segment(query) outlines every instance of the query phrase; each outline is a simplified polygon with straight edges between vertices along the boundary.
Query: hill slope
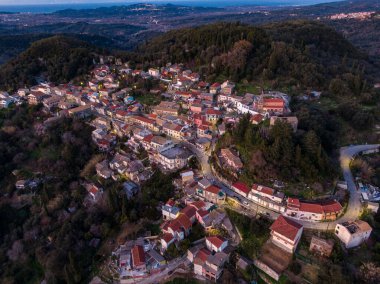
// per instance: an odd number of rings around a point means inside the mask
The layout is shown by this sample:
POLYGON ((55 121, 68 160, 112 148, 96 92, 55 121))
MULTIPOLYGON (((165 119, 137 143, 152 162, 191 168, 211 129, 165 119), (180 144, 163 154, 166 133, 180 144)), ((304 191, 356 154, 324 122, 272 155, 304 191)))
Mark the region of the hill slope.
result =
POLYGON ((170 62, 182 62, 214 79, 222 76, 237 81, 244 79, 250 80, 269 81, 274 86, 292 86, 308 88, 327 88, 331 79, 347 71, 347 67, 342 62, 348 65, 354 61, 366 64, 365 57, 350 43, 334 30, 318 22, 306 21, 290 21, 292 22, 277 23, 259 28, 238 23, 220 23, 193 28, 171 31, 152 40, 139 48, 137 52, 141 56, 140 61, 145 63, 158 64, 170 62))
POLYGON ((10 90, 26 85, 31 85, 35 83, 37 77, 41 75, 54 82, 66 82, 79 75, 87 73, 93 61, 94 53, 95 49, 84 42, 76 39, 62 36, 55 36, 34 42, 29 48, 14 59, 3 65, 0 71, 0 88, 10 90))

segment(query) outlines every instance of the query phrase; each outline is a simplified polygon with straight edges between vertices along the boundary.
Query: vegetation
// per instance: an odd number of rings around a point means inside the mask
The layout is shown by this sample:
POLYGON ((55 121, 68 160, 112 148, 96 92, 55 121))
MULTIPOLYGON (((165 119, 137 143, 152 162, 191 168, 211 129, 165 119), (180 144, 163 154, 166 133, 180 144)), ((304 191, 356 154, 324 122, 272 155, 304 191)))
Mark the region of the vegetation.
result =
POLYGON ((229 209, 225 209, 231 221, 237 228, 242 236, 243 239, 239 246, 237 250, 238 253, 251 259, 255 259, 259 254, 260 250, 262 246, 269 237, 269 233, 270 221, 264 217, 260 217, 253 219, 229 209))
MULTIPOLYGON (((108 239, 115 237, 126 222, 136 222, 141 219, 156 220, 161 216, 157 209, 160 202, 165 201, 173 194, 172 178, 176 175, 164 175, 157 171, 149 182, 143 185, 139 197, 129 202, 122 193, 121 184, 117 182, 104 183, 104 194, 96 204, 89 203, 87 191, 81 185, 82 177, 91 177, 91 169, 93 162, 103 158, 97 152, 96 146, 91 143, 91 129, 84 121, 62 118, 50 123, 50 125, 43 124, 47 117, 40 110, 40 106, 33 107, 23 106, 0 110, 0 184, 1 190, 0 217, 0 258, 1 262, 0 275, 3 283, 25 283, 26 279, 30 283, 41 282, 44 278, 49 283, 87 283, 91 278, 93 270, 102 259, 108 239), (41 181, 36 189, 15 189, 15 182, 22 179, 30 179, 41 181), (100 240, 100 246, 94 246, 92 240, 100 240)), ((157 225, 145 223, 147 229, 157 235, 157 225)))
POLYGON ((36 83, 36 78, 42 76, 53 82, 60 83, 66 83, 72 79, 80 75, 87 74, 93 64, 94 54, 94 49, 84 42, 76 39, 62 36, 55 36, 50 38, 40 40, 33 43, 29 48, 14 59, 3 65, 0 71, 0 87, 4 90, 13 90, 18 87, 31 86, 36 83))
POLYGON ((323 182, 323 178, 332 178, 334 175, 334 171, 330 164, 329 159, 318 135, 313 129, 309 129, 303 133, 295 134, 288 123, 277 122, 271 129, 264 125, 254 125, 250 123, 249 116, 245 116, 240 121, 236 127, 227 131, 218 141, 216 147, 216 151, 221 148, 230 147, 231 144, 238 150, 245 166, 242 175, 242 179, 250 183, 255 182, 268 182, 272 179, 276 179, 285 180, 289 182, 310 181, 318 181, 323 182))

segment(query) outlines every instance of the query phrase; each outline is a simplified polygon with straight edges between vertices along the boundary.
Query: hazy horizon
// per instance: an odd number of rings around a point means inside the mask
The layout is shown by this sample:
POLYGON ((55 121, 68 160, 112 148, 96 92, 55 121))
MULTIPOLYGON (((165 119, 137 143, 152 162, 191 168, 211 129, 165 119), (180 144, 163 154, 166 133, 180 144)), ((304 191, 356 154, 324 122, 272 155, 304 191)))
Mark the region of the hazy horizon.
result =
POLYGON ((208 5, 217 6, 220 2, 222 6, 245 5, 262 5, 266 4, 285 5, 309 5, 321 3, 333 2, 344 1, 342 0, 262 0, 264 1, 256 0, 240 0, 234 1, 206 0, 202 1, 192 0, 144 0, 140 1, 132 0, 22 0, 15 3, 14 0, 0 0, 0 6, 26 6, 49 5, 78 5, 89 4, 87 5, 96 4, 106 4, 108 5, 113 4, 117 5, 126 4, 126 5, 136 3, 166 3, 177 4, 186 3, 190 4, 193 2, 199 5, 206 6, 208 5))

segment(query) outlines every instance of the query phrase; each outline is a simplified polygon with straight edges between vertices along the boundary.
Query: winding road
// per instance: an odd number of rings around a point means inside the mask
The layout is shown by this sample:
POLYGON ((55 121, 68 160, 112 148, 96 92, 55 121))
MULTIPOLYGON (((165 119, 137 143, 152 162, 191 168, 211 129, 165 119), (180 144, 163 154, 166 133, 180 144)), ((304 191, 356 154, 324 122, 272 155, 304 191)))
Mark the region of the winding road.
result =
MULTIPOLYGON (((335 221, 329 222, 313 222, 305 220, 295 220, 307 229, 324 230, 332 230, 335 228, 336 224, 351 220, 357 219, 360 214, 362 208, 361 199, 361 195, 356 186, 354 179, 350 170, 350 162, 354 156, 364 151, 379 148, 380 144, 373 144, 369 145, 358 145, 343 147, 340 150, 340 163, 344 179, 347 182, 348 190, 350 194, 349 202, 345 214, 335 221)), ((199 149, 193 144, 184 141, 180 143, 187 147, 195 154, 201 165, 202 171, 204 176, 215 182, 224 190, 227 195, 237 197, 245 203, 247 210, 253 210, 258 212, 267 214, 270 218, 275 219, 278 217, 279 213, 275 212, 263 207, 261 207, 231 190, 230 186, 226 184, 213 174, 209 161, 209 157, 210 153, 205 152, 199 149)), ((241 212, 245 214, 248 212, 241 212)))

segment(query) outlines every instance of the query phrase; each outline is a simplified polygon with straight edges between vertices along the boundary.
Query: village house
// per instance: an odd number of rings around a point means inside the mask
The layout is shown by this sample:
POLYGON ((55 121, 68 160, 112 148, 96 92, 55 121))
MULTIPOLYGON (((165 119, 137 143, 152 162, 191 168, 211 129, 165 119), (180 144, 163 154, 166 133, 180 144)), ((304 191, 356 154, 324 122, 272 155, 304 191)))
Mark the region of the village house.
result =
POLYGON ((243 164, 237 154, 233 153, 230 148, 225 148, 220 150, 220 155, 223 161, 222 160, 222 164, 227 164, 225 165, 235 170, 240 170, 243 168, 243 164))
POLYGON ((221 84, 219 83, 215 83, 211 85, 210 88, 210 93, 213 94, 218 94, 220 92, 221 88, 221 84))
POLYGON ((259 110, 265 112, 279 114, 283 114, 285 110, 285 103, 283 99, 281 98, 273 98, 263 97, 259 102, 259 110))
POLYGON ((161 103, 153 108, 153 112, 158 115, 170 115, 177 116, 178 114, 179 106, 177 103, 168 101, 161 101, 161 103))
POLYGON ((40 91, 35 91, 31 93, 27 96, 28 100, 28 103, 31 105, 36 105, 43 102, 42 101, 46 98, 50 96, 49 95, 40 91))
POLYGON ((222 190, 222 189, 215 185, 211 185, 207 187, 203 188, 199 184, 196 190, 196 194, 203 199, 207 201, 211 202, 215 204, 222 204, 224 201, 226 197, 225 193, 222 190))
POLYGON ((336 225, 335 230, 335 234, 344 244, 347 249, 352 248, 358 246, 364 242, 368 240, 371 234, 372 230, 371 226, 367 222, 360 220, 350 221, 341 223, 336 225))
POLYGON ((212 109, 208 109, 205 111, 206 117, 206 119, 208 122, 215 123, 217 122, 220 117, 221 119, 222 113, 220 110, 212 109))
POLYGON ((155 161, 159 163, 164 169, 169 170, 177 170, 187 166, 188 161, 192 156, 191 152, 188 150, 184 148, 178 147, 174 147, 158 153, 156 158, 155 161))
POLYGON ((250 188, 244 183, 239 181, 232 184, 231 189, 237 193, 247 198, 250 191, 250 188))
POLYGON ((224 82, 221 86, 221 93, 228 95, 232 95, 234 92, 235 88, 235 84, 227 80, 227 81, 224 82))
POLYGON ((206 239, 206 244, 202 243, 196 246, 190 248, 187 253, 187 259, 193 263, 194 271, 195 274, 202 276, 208 280, 216 282, 220 277, 223 271, 223 266, 229 260, 229 255, 223 251, 228 246, 228 242, 218 236, 210 238, 214 238, 211 241, 206 239), (210 251, 210 248, 214 249, 218 248, 216 253, 215 249, 214 252, 210 251))
POLYGON ((143 247, 139 245, 135 245, 132 249, 131 253, 132 257, 132 266, 135 271, 144 272, 146 271, 145 254, 144 249, 143 247))
POLYGON ((334 200, 326 202, 320 203, 312 203, 300 202, 299 199, 293 198, 288 198, 287 203, 286 215, 293 218, 304 220, 316 221, 331 220, 336 220, 338 216, 342 213, 343 208, 339 202, 334 200))
POLYGON ((282 249, 290 253, 294 253, 301 238, 303 230, 303 226, 292 220, 284 216, 280 215, 276 220, 270 227, 271 233, 271 242, 282 249))
POLYGON ((68 114, 71 116, 78 118, 84 118, 89 117, 92 113, 92 106, 90 105, 82 105, 68 110, 68 114))
POLYGON ((206 245, 207 249, 213 253, 220 252, 222 252, 228 245, 228 241, 222 237, 218 236, 208 236, 210 237, 206 237, 206 245))
POLYGON ((167 135, 176 139, 181 139, 182 135, 181 129, 182 130, 183 128, 184 127, 175 123, 167 122, 163 124, 163 132, 167 135))
POLYGON ((172 220, 178 217, 180 210, 179 208, 175 206, 175 203, 173 199, 169 199, 166 203, 167 204, 163 205, 161 210, 162 214, 164 220, 172 220))
POLYGON ((248 199, 259 205, 278 212, 285 212, 285 205, 283 201, 285 196, 283 192, 280 192, 268 187, 261 185, 257 184, 253 184, 251 190, 248 195, 248 199))

